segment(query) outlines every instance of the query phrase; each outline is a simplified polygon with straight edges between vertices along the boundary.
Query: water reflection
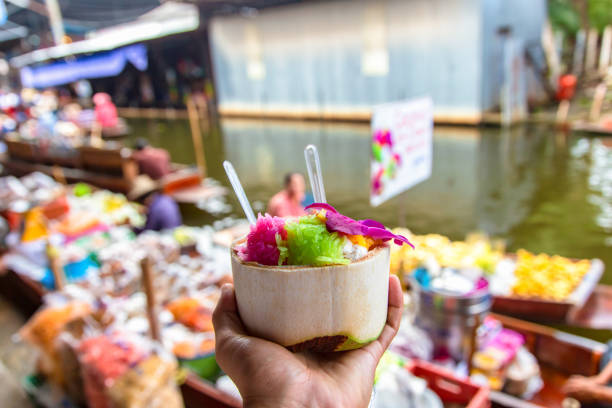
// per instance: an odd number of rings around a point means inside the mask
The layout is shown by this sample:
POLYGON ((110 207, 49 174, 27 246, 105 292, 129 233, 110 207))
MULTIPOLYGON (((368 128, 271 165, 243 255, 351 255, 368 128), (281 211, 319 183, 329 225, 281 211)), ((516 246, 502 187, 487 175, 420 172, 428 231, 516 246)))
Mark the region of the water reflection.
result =
POLYGON ((466 231, 477 229, 496 234, 506 233, 526 215, 530 198, 536 186, 535 168, 529 165, 535 160, 542 137, 531 137, 525 128, 516 128, 496 136, 487 129, 465 128, 439 128, 434 131, 434 168, 430 179, 375 209, 369 206, 369 126, 304 124, 226 120, 221 123, 226 157, 233 162, 252 200, 264 201, 280 186, 282 175, 290 171, 305 171, 302 148, 310 143, 317 144, 320 153, 329 201, 348 214, 358 218, 373 217, 390 225, 402 224, 421 232, 435 231, 461 237, 466 231))
POLYGON ((481 135, 478 155, 479 163, 477 183, 479 187, 478 200, 475 207, 477 222, 476 229, 495 235, 502 235, 507 233, 524 218, 529 212, 533 195, 537 187, 537 164, 540 159, 544 135, 538 133, 532 134, 525 126, 511 129, 502 129, 497 136, 489 130, 481 135))
POLYGON ((260 122, 227 120, 222 122, 221 127, 224 142, 226 159, 231 160, 248 192, 258 199, 266 200, 272 192, 280 188, 284 174, 291 171, 306 173, 303 151, 305 146, 311 143, 317 145, 321 158, 325 181, 325 185, 330 201, 344 197, 363 199, 367 198, 369 173, 369 127, 342 125, 328 126, 310 123, 292 124, 273 122, 260 122))
MULTIPOLYGON (((328 200, 341 211, 356 218, 374 218, 390 226, 406 225, 418 233, 437 232, 459 240, 471 231, 480 230, 506 239, 511 250, 525 247, 529 250, 582 258, 599 257, 612 266, 612 139, 587 138, 559 133, 545 127, 517 127, 504 130, 496 128, 436 128, 434 134, 434 165, 431 178, 376 208, 369 206, 369 167, 370 131, 367 125, 357 125, 234 120, 223 120, 218 128, 210 129, 204 138, 209 175, 228 185, 220 163, 226 158, 232 161, 252 202, 262 208, 270 197, 281 188, 283 174, 290 171, 306 172, 302 149, 309 143, 317 144, 320 152, 328 200)), ((184 121, 131 121, 135 136, 149 136, 153 144, 168 148, 174 160, 190 164, 195 161, 188 124, 184 121)), ((212 223, 215 217, 191 207, 184 209, 187 222, 194 224, 212 223)), ((232 207, 231 216, 243 217, 237 202, 231 194, 227 199, 232 207)), ((604 282, 612 282, 612 272, 604 275, 604 282)))
MULTIPOLYGON (((599 207, 600 211, 596 219, 597 224, 609 233, 612 233, 612 138, 605 140, 593 140, 590 144, 590 148, 586 155, 590 164, 590 168, 588 182, 592 192, 588 197, 588 201, 595 206, 599 207)), ((582 138, 581 142, 588 144, 587 140, 582 138)))

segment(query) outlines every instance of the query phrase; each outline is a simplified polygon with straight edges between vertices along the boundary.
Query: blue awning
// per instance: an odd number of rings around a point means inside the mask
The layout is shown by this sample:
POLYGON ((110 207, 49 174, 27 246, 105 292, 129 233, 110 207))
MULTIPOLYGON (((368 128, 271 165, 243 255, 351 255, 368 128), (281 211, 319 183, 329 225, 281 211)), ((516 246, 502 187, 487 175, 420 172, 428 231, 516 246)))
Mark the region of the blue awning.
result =
POLYGON ((98 78, 115 76, 122 72, 128 61, 139 70, 143 71, 147 69, 148 63, 146 48, 143 44, 137 44, 106 52, 78 58, 71 61, 62 61, 36 67, 23 67, 20 71, 22 86, 32 88, 45 88, 70 83, 82 79, 98 78))

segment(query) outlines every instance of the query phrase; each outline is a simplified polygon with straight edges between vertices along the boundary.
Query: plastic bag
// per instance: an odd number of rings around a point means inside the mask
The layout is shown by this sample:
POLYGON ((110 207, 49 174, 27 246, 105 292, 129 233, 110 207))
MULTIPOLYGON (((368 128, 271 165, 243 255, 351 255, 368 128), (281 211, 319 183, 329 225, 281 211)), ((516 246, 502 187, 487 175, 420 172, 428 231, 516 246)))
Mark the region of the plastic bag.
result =
POLYGON ((182 407, 183 403, 175 381, 177 366, 175 358, 164 351, 155 343, 144 337, 117 332, 110 334, 103 334, 88 338, 82 341, 78 348, 79 361, 82 369, 85 395, 90 408, 133 408, 158 407, 169 408, 182 407))
POLYGON ((62 305, 47 306, 35 313, 20 331, 20 334, 23 339, 39 348, 41 352, 40 361, 40 370, 44 374, 52 381, 59 385, 65 384, 64 374, 60 362, 60 357, 55 342, 58 337, 68 323, 73 320, 90 314, 90 306, 83 302, 70 302, 62 305))
POLYGON ((80 406, 85 405, 86 401, 84 390, 82 372, 77 350, 81 341, 87 334, 99 329, 98 321, 95 321, 86 317, 73 320, 67 324, 59 335, 55 343, 56 348, 59 361, 59 365, 64 377, 64 390, 72 402, 80 406))

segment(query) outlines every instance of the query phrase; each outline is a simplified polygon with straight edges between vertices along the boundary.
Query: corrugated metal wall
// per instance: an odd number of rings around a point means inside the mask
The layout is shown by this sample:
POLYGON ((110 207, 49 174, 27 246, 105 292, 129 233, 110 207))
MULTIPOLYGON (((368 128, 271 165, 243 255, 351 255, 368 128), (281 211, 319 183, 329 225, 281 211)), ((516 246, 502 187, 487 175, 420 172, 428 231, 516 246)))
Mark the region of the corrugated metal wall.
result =
MULTIPOLYGON (((484 112, 500 106, 500 92, 504 81, 503 62, 503 39, 498 30, 505 27, 510 29, 509 35, 522 41, 524 47, 534 50, 541 46, 541 33, 547 17, 547 3, 543 0, 482 0, 483 48, 483 86, 482 107, 484 112)), ((534 73, 533 68, 528 65, 526 74, 528 95, 531 99, 541 99, 543 89, 534 73)))
POLYGON ((220 111, 224 113, 241 113, 307 116, 367 116, 372 105, 430 94, 434 101, 436 118, 443 120, 477 121, 483 110, 494 106, 499 99, 499 66, 500 43, 493 35, 501 24, 511 24, 514 32, 532 42, 539 34, 546 0, 383 0, 338 0, 279 7, 265 10, 254 16, 214 17, 210 28, 212 56, 220 111))
POLYGON ((220 111, 242 111, 336 113, 368 113, 371 106, 375 104, 428 94, 433 97, 437 114, 463 117, 479 115, 481 103, 481 47, 480 0, 414 0, 362 1, 356 0, 309 3, 266 10, 253 17, 232 16, 215 18, 211 24, 211 46, 220 111))

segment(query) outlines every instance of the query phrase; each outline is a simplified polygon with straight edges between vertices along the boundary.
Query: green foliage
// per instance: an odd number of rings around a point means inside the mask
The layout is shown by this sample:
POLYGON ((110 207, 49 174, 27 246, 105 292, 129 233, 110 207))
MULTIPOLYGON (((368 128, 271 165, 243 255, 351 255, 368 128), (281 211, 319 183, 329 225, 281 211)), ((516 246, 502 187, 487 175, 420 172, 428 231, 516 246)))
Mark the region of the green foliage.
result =
POLYGON ((549 0, 548 8, 550 21, 553 27, 553 29, 562 31, 574 35, 580 28, 580 16, 570 0, 549 0))
POLYGON ((592 27, 596 28, 600 32, 608 25, 612 25, 612 0, 588 0, 588 13, 589 21, 592 27))
MULTIPOLYGON (((576 6, 577 0, 549 0, 548 5, 549 17, 552 25, 555 30, 563 31, 567 34, 574 35, 581 28, 581 20, 579 12, 576 6)), ((601 32, 606 26, 612 24, 612 0, 586 0, 588 5, 587 15, 590 26, 601 32)))

